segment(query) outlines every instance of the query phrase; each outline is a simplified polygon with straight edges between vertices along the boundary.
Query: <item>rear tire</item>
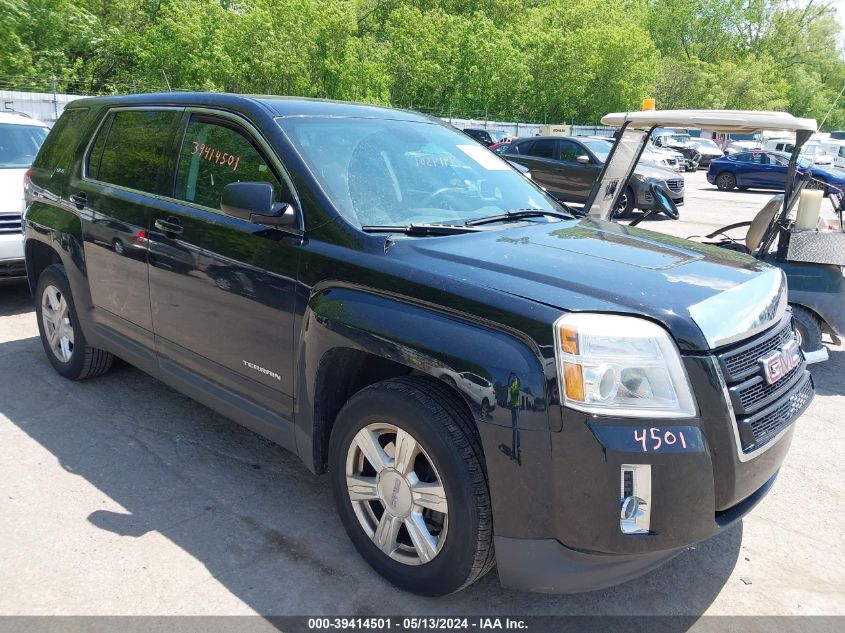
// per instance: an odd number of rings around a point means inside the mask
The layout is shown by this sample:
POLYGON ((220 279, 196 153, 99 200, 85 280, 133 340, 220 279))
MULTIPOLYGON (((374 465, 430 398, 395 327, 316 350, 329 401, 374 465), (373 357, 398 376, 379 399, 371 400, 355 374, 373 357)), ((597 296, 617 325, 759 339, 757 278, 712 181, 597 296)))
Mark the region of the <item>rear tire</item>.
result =
POLYGON ((457 591, 481 578, 494 564, 491 508, 481 447, 473 421, 461 397, 439 381, 429 378, 401 377, 372 385, 354 395, 339 413, 330 439, 329 466, 333 492, 341 521, 358 552, 382 576, 404 590, 427 596, 440 596, 457 591), (425 487, 434 494, 426 496, 425 487))
POLYGON ((718 189, 722 191, 732 191, 736 186, 736 179, 734 175, 729 172, 723 172, 717 176, 715 181, 718 189))
POLYGON ((822 331, 821 322, 818 316, 810 310, 802 306, 791 304, 793 315, 794 328, 799 345, 804 352, 813 352, 821 349, 823 345, 822 340, 822 331))
POLYGON ((108 371, 112 365, 113 357, 110 353, 88 345, 80 327, 67 276, 64 267, 58 263, 46 268, 39 278, 35 294, 37 324, 42 342, 49 361, 60 375, 71 380, 81 380, 98 376, 108 371))

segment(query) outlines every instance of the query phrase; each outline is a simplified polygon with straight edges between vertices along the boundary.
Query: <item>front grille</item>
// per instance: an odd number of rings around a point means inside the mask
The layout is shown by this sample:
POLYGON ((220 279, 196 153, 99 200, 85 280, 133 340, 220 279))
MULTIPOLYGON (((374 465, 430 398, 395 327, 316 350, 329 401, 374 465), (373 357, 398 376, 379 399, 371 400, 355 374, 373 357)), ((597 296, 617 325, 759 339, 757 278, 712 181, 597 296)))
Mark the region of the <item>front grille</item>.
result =
POLYGON ((746 423, 750 428, 756 445, 761 445, 772 438, 801 414, 809 405, 812 399, 814 390, 812 381, 808 375, 799 387, 789 394, 789 397, 775 407, 751 418, 746 423))
POLYGON ((666 183, 670 191, 677 193, 683 191, 684 187, 684 181, 681 179, 674 179, 672 180, 667 180, 666 183))
POLYGON ((785 323, 781 323, 774 333, 770 332, 728 352, 723 353, 719 357, 728 382, 734 382, 755 373, 759 370, 758 362, 760 358, 781 346, 794 336, 790 326, 789 319, 785 319, 785 323))
POLYGON ((790 310, 782 321, 774 327, 748 341, 733 346, 717 353, 717 359, 727 384, 728 392, 734 412, 742 451, 748 454, 759 448, 791 424, 809 406, 813 393, 812 380, 804 362, 791 370, 782 378, 771 384, 766 381, 760 359, 794 338, 790 310))
POLYGON ((21 215, 18 213, 0 213, 0 234, 6 234, 21 233, 21 215))

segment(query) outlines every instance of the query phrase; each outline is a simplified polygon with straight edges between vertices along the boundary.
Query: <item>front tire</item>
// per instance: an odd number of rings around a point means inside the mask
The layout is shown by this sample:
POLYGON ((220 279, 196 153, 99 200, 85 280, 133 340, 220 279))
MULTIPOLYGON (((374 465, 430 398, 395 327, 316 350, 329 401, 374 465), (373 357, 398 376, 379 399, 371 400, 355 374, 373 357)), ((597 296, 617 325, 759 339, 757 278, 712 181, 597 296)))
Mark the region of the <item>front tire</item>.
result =
POLYGON ((797 341, 804 352, 813 352, 821 349, 823 345, 822 340, 822 329, 820 320, 818 316, 810 310, 802 306, 796 305, 791 305, 793 313, 793 319, 797 341))
POLYGON ((455 592, 479 579, 493 566, 492 517, 482 452, 472 419, 461 397, 435 379, 406 377, 388 380, 366 388, 351 398, 339 413, 330 441, 329 468, 335 500, 342 523, 358 552, 377 572, 402 589, 422 595, 437 596, 455 592))
POLYGON ((716 185, 719 190, 724 191, 730 191, 734 189, 737 185, 735 176, 729 172, 723 172, 717 176, 716 181, 716 185))
POLYGON ((627 187, 625 191, 621 196, 619 200, 616 208, 613 213, 613 219, 621 219, 631 217, 634 213, 636 201, 635 194, 631 187, 627 187))
POLYGON ((36 315, 39 332, 48 359, 59 374, 71 380, 80 380, 94 377, 109 371, 114 358, 110 353, 88 345, 80 327, 67 276, 64 267, 57 263, 46 268, 39 278, 35 293, 36 303, 36 315))

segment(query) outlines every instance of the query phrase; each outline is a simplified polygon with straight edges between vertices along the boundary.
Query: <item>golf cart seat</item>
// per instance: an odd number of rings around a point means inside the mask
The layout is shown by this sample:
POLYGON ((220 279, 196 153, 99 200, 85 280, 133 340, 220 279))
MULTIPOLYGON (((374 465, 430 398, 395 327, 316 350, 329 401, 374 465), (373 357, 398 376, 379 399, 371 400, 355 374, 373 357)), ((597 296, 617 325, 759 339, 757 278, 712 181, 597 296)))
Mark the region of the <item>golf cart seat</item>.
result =
POLYGON ((718 245, 747 253, 753 253, 760 248, 764 237, 768 229, 774 221, 778 213, 783 208, 784 194, 775 194, 756 215, 752 221, 746 221, 733 224, 723 227, 704 237, 708 239, 712 239, 720 235, 727 239, 727 242, 723 242, 718 245), (749 227, 743 244, 727 235, 728 231, 745 226, 749 227))

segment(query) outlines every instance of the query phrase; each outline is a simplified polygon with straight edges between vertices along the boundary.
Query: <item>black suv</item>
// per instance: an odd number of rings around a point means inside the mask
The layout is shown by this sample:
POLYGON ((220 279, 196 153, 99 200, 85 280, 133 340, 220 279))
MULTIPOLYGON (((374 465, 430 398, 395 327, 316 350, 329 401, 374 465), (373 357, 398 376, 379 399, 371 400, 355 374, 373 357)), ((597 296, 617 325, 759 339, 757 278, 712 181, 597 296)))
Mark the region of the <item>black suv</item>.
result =
POLYGON ((98 376, 118 356, 293 452, 315 473, 328 472, 341 521, 362 557, 393 583, 421 594, 440 595, 466 587, 497 564, 502 584, 531 590, 573 592, 603 587, 635 577, 737 521, 770 490, 789 447, 796 419, 813 398, 812 380, 795 345, 782 272, 750 257, 593 219, 574 217, 496 155, 436 120, 411 112, 315 100, 190 93, 84 99, 69 105, 39 152, 26 193, 25 256, 43 347, 56 372, 73 381, 98 376))

